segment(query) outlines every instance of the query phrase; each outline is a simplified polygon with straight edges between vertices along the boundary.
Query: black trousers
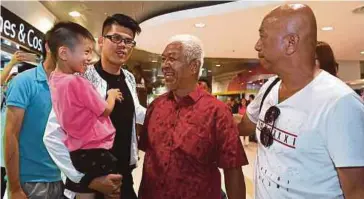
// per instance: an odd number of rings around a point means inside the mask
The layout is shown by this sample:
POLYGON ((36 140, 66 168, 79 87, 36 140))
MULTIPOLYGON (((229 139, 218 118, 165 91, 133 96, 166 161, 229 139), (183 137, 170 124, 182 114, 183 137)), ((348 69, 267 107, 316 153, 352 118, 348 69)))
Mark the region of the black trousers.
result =
MULTIPOLYGON (((122 185, 120 189, 120 199, 137 199, 137 196, 133 187, 134 181, 133 183, 132 170, 131 168, 130 171, 124 173, 123 176, 122 181, 122 185)), ((95 199, 104 199, 104 195, 99 193, 97 193, 95 199)))
MULTIPOLYGON (((76 169, 80 172, 86 175, 92 176, 92 179, 97 177, 104 176, 110 174, 118 174, 117 167, 117 159, 111 154, 109 150, 103 149, 88 149, 86 150, 78 150, 70 152, 70 156, 73 164, 76 169)), ((88 182, 74 183, 67 178, 65 187, 69 190, 79 193, 91 193, 96 192, 88 188, 88 182)))
POLYGON ((2 199, 5 193, 6 187, 6 183, 5 178, 6 172, 5 167, 1 167, 1 199, 2 199))

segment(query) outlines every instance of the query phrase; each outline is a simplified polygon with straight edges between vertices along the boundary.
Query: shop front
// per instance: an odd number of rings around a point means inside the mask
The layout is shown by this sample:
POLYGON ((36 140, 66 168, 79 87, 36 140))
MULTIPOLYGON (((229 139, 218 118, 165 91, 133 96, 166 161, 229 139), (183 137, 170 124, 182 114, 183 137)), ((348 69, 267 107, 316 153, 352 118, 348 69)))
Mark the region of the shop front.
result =
POLYGON ((40 31, 24 20, 6 8, 1 6, 0 30, 1 36, 1 70, 10 60, 12 56, 15 52, 19 50, 28 53, 29 61, 26 63, 22 63, 17 66, 19 72, 35 67, 37 63, 41 61, 43 49, 43 42, 44 34, 40 31))

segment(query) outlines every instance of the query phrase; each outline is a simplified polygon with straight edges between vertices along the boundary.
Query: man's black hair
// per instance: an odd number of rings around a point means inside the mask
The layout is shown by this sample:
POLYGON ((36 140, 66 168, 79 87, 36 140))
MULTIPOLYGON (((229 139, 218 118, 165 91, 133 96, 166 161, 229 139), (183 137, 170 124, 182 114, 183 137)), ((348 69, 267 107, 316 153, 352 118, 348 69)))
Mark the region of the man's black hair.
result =
POLYGON ((256 97, 252 94, 251 94, 248 96, 254 100, 255 98, 256 97))
POLYGON ((88 39, 92 41, 96 41, 95 40, 93 36, 87 29, 80 25, 76 23, 72 22, 60 22, 56 24, 55 24, 53 28, 46 34, 48 34, 47 43, 50 50, 54 59, 57 60, 58 51, 59 47, 64 46, 69 47, 67 48, 73 49, 80 41, 80 37, 83 38, 88 39))
POLYGON ((123 14, 114 14, 114 15, 107 17, 103 24, 102 30, 102 34, 105 35, 107 31, 109 31, 112 25, 119 25, 127 28, 131 30, 132 30, 134 39, 136 35, 141 33, 141 29, 139 25, 135 20, 128 16, 123 14))
POLYGON ((202 77, 197 81, 201 82, 205 82, 209 89, 211 89, 211 85, 207 78, 202 77))

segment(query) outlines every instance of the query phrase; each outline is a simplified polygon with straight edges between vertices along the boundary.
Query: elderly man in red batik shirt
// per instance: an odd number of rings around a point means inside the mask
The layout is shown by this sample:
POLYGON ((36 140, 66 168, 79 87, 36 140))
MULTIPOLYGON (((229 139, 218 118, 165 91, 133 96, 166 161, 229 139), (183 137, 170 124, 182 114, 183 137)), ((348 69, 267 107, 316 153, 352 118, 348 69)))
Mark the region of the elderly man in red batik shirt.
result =
POLYGON ((162 69, 169 92, 155 99, 147 111, 144 129, 140 136, 140 149, 145 151, 145 158, 142 179, 139 192, 139 199, 221 199, 221 177, 218 168, 224 169, 226 190, 229 199, 246 199, 246 192, 244 178, 242 171, 242 166, 248 164, 246 156, 240 140, 238 130, 228 107, 206 92, 197 87, 200 70, 203 64, 203 52, 201 43, 196 37, 188 35, 179 35, 172 38, 162 54, 162 69))

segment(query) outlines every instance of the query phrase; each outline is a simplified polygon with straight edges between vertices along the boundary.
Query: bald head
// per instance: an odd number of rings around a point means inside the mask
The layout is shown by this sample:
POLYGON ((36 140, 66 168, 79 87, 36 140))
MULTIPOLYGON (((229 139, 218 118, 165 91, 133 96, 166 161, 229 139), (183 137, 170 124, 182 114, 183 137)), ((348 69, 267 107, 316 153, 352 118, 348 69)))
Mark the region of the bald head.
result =
POLYGON ((307 44, 307 39, 313 42, 309 43, 314 50, 316 46, 317 36, 317 26, 315 17, 313 12, 311 8, 306 5, 302 4, 285 4, 287 5, 280 6, 271 11, 264 19, 263 23, 267 23, 274 26, 275 25, 280 27, 283 35, 294 34, 299 35, 300 39, 304 39, 305 42, 301 42, 304 44, 307 44))
POLYGON ((317 40, 317 29, 316 20, 313 11, 308 6, 301 4, 288 4, 277 7, 267 15, 265 17, 260 28, 260 38, 256 45, 256 49, 259 53, 259 57, 268 68, 277 65, 282 65, 294 62, 306 62, 303 64, 314 66, 314 59, 317 40))

